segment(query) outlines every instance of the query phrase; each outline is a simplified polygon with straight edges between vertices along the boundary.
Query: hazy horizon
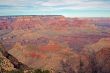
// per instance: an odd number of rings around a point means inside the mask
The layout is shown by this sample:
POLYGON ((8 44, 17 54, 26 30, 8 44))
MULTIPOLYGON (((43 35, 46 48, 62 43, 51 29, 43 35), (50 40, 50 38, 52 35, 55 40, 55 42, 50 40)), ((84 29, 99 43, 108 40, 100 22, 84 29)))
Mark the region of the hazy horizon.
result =
POLYGON ((56 0, 30 0, 32 1, 28 0, 0 0, 0 16, 4 16, 19 15, 62 15, 68 17, 110 17, 110 0, 60 0, 62 1, 56 0))

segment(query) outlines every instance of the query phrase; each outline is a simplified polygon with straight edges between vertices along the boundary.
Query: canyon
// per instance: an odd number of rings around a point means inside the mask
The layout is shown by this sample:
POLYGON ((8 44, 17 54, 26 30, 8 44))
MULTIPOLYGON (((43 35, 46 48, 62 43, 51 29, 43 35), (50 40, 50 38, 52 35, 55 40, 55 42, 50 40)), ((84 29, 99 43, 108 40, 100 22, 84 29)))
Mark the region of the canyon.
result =
POLYGON ((22 63, 30 68, 38 68, 47 69, 51 71, 53 72, 51 73, 60 73, 58 72, 65 73, 81 73, 78 71, 82 70, 85 73, 95 73, 95 66, 98 71, 96 72, 99 73, 109 73, 110 71, 110 57, 109 59, 110 53, 110 18, 73 18, 65 17, 61 15, 40 15, 36 16, 1 16, 0 19, 0 42, 4 47, 5 51, 12 55, 14 57, 21 63, 22 63), (95 64, 93 68, 93 62, 98 64, 96 66, 95 64), (81 63, 83 63, 83 65, 81 68, 81 63), (103 61, 107 61, 106 63, 103 61))

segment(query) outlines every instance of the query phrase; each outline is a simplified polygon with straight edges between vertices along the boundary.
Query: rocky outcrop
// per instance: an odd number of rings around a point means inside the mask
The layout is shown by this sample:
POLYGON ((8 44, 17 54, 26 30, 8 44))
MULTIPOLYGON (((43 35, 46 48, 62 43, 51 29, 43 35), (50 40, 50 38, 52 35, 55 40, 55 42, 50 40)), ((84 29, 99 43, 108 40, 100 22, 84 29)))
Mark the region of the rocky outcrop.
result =
POLYGON ((29 69, 29 67, 25 65, 20 62, 14 57, 6 51, 5 52, 5 48, 1 45, 3 44, 0 44, 0 51, 1 59, 3 59, 3 63, 4 63, 1 67, 5 68, 6 70, 11 70, 15 68, 17 69, 21 69, 26 70, 24 69, 29 69), (8 65, 8 63, 9 63, 9 64, 8 65), (6 65, 6 68, 5 67, 6 65), (8 68, 9 66, 9 69, 8 68), (10 69, 10 68, 11 68, 12 69, 10 69))
POLYGON ((0 69, 0 73, 2 69, 3 70, 7 71, 11 71, 15 69, 14 66, 10 61, 10 60, 3 56, 3 55, 0 51, 0 68, 1 70, 0 69))
POLYGON ((101 50, 97 52, 96 56, 97 64, 101 72, 105 73, 109 73, 110 71, 110 48, 105 48, 101 49, 101 50))
POLYGON ((110 23, 110 19, 108 18, 67 18, 61 15, 39 15, 35 16, 14 16, 0 17, 0 30, 9 29, 24 29, 22 30, 28 29, 28 30, 33 28, 42 29, 45 25, 45 29, 46 27, 48 30, 47 25, 50 29, 50 27, 54 27, 53 28, 58 30, 59 29, 58 27, 60 27, 60 28, 63 27, 63 28, 65 27, 67 28, 68 26, 72 27, 76 27, 88 30, 88 29, 91 30, 89 29, 94 29, 94 32, 97 28, 95 26, 96 23, 110 23), (92 25, 89 25, 90 24, 92 25))
POLYGON ((53 41, 49 41, 49 43, 44 45, 37 48, 31 48, 31 49, 28 47, 26 47, 20 44, 21 43, 15 43, 17 44, 13 47, 14 48, 10 50, 9 53, 15 56, 18 60, 27 65, 30 67, 35 68, 40 68, 46 70, 52 71, 52 73, 56 73, 60 72, 63 73, 65 71, 67 73, 70 69, 70 72, 75 72, 77 73, 78 71, 79 62, 80 58, 79 54, 78 54, 69 48, 65 47, 62 45, 58 43, 53 41))
POLYGON ((98 41, 98 42, 88 46, 86 46, 86 49, 83 49, 82 53, 86 55, 84 56, 87 56, 86 60, 84 61, 84 63, 86 62, 86 64, 87 66, 87 62, 86 61, 87 61, 89 62, 88 67, 90 70, 90 72, 88 73, 109 73, 110 71, 110 43, 109 45, 110 41, 110 38, 103 38, 98 41))
POLYGON ((86 45, 84 49, 83 48, 83 52, 87 52, 85 53, 89 52, 87 53, 92 52, 97 52, 103 49, 104 48, 110 48, 110 38, 102 38, 97 42, 92 44, 86 45))

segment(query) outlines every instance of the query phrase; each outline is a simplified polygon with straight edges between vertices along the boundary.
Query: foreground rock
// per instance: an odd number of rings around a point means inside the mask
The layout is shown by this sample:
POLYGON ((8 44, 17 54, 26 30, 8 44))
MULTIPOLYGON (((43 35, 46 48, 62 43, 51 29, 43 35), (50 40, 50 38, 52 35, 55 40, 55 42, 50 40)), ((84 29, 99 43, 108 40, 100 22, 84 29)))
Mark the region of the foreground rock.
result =
POLYGON ((0 65, 1 69, 2 70, 7 71, 11 71, 17 69, 23 69, 21 70, 29 69, 29 67, 25 65, 20 62, 14 57, 6 51, 5 52, 5 48, 1 45, 3 44, 0 44, 0 57, 1 67, 0 65))

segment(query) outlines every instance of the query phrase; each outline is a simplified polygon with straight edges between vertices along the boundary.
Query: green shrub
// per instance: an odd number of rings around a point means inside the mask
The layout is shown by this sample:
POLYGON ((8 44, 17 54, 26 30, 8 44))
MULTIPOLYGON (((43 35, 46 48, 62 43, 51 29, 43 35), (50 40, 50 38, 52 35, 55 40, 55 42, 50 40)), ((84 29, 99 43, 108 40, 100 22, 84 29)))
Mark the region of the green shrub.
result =
POLYGON ((49 70, 45 70, 41 73, 50 73, 50 71, 49 70))
POLYGON ((11 70, 13 71, 9 71, 6 73, 24 73, 23 70, 11 70))
POLYGON ((50 71, 48 70, 37 69, 33 71, 35 72, 33 73, 50 73, 50 71))

